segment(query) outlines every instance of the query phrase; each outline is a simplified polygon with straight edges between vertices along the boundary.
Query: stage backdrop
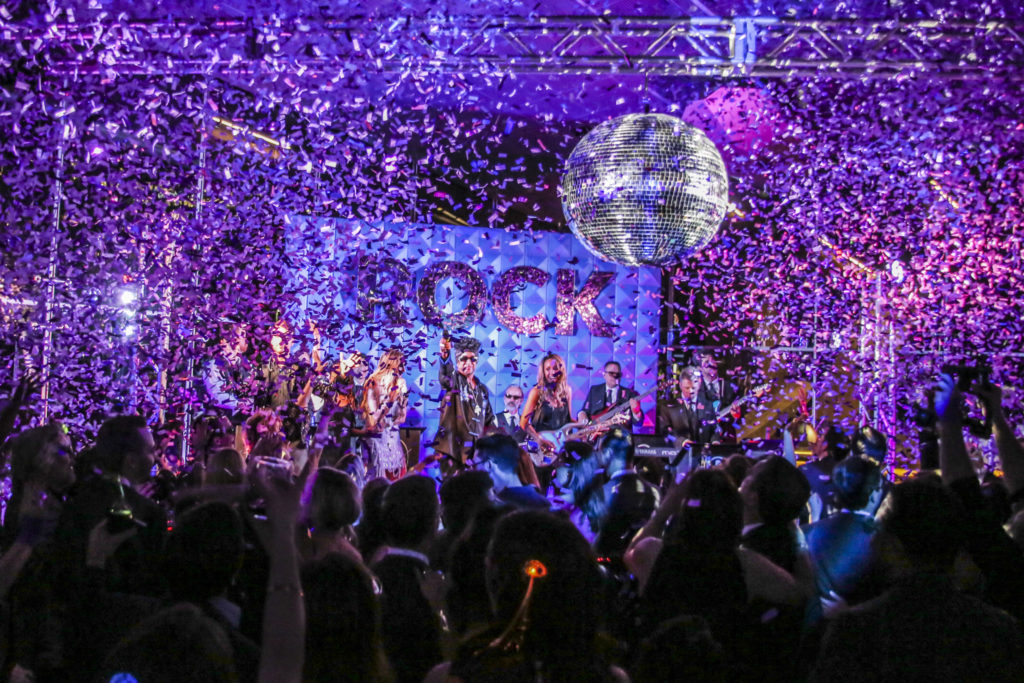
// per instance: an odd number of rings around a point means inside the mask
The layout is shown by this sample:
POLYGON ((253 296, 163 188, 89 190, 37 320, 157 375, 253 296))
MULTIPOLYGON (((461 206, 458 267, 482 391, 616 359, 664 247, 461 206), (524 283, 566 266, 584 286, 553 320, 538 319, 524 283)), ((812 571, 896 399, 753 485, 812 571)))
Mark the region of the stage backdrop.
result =
MULTIPOLYGON (((303 296, 299 309, 288 314, 296 326, 306 319, 320 322, 325 355, 336 360, 341 353, 359 350, 371 356, 371 369, 382 351, 397 345, 405 349, 409 361, 405 377, 411 392, 408 425, 425 427, 428 438, 435 433, 442 391, 437 380, 438 347, 443 331, 474 336, 482 345, 477 375, 490 390, 495 413, 503 410, 503 394, 507 386, 518 383, 526 390, 535 383, 537 362, 549 351, 564 356, 573 393, 573 413, 579 410, 590 385, 604 381, 601 372, 605 362, 614 358, 622 364, 623 384, 644 392, 657 382, 658 334, 661 299, 661 274, 657 269, 622 267, 596 259, 570 234, 514 231, 418 224, 369 224, 361 221, 299 218, 292 221, 288 249, 303 296)), ((653 428, 655 395, 644 400, 645 430, 653 428)))

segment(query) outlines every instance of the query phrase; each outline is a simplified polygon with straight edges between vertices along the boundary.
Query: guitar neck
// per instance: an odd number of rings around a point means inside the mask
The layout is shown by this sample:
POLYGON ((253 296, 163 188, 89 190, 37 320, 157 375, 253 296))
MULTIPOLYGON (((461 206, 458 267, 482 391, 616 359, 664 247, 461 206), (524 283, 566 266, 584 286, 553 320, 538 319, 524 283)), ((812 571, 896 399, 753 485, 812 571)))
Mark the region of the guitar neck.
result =
POLYGON ((641 394, 631 397, 627 400, 603 413, 592 420, 592 424, 600 424, 613 418, 630 407, 631 400, 641 400, 655 391, 657 387, 654 387, 641 394))

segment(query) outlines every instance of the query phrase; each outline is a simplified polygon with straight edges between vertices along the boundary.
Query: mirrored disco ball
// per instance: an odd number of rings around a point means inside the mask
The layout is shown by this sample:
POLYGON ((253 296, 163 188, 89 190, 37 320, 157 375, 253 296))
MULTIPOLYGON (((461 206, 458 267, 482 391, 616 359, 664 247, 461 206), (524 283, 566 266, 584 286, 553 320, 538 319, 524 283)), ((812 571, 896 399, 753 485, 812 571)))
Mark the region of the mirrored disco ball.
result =
POLYGON ((707 244, 717 231, 726 211, 728 195, 728 182, 723 160, 716 147, 701 130, 676 118, 661 114, 631 114, 602 123, 587 134, 570 154, 562 180, 562 198, 563 210, 572 232, 595 256, 627 266, 646 265, 661 266, 677 262, 707 244))

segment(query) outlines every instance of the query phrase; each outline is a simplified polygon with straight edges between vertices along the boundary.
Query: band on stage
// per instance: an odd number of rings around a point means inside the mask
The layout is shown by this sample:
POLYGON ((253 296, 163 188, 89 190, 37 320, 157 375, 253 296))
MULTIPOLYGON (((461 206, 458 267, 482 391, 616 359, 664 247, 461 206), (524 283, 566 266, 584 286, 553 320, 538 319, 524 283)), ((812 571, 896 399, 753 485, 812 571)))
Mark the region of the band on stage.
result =
MULTIPOLYGON (((533 386, 509 385, 502 394, 499 412, 486 385, 476 376, 482 346, 475 338, 442 336, 436 359, 437 378, 443 393, 438 400, 439 426, 428 445, 426 459, 410 462, 407 445, 399 434, 409 412, 408 387, 403 377, 407 359, 397 347, 384 352, 371 373, 370 359, 360 353, 342 353, 337 362, 327 364, 321 355, 319 331, 312 327, 314 343, 311 352, 290 363, 288 332, 283 325, 262 353, 254 353, 258 344, 242 330, 221 344, 221 354, 205 368, 205 390, 214 414, 244 416, 235 447, 244 453, 280 456, 303 442, 320 419, 329 419, 333 456, 359 472, 359 479, 382 477, 393 480, 436 463, 443 476, 477 465, 474 457, 477 441, 495 432, 508 435, 521 447, 517 472, 521 482, 546 490, 554 465, 571 459, 579 444, 595 445, 614 427, 629 433, 644 423, 643 401, 659 389, 652 386, 642 393, 622 383, 622 365, 615 359, 606 360, 599 377, 582 397, 574 397, 563 357, 549 352, 537 363, 533 386), (279 444, 259 443, 274 431, 280 432, 279 444)), ((706 445, 736 442, 741 414, 746 397, 738 384, 720 375, 719 360, 704 352, 693 365, 679 371, 655 409, 657 439, 676 456, 667 459, 670 466, 691 465, 706 445)))

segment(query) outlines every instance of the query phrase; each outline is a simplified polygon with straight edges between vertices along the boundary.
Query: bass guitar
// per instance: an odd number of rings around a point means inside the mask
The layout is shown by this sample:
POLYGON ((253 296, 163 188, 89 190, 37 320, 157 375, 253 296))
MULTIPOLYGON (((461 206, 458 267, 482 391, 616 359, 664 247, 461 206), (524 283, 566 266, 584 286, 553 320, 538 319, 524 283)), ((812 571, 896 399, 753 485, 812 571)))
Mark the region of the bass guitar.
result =
POLYGON ((589 423, 576 422, 567 424, 557 430, 539 432, 537 436, 552 443, 555 447, 552 451, 546 452, 539 447, 528 449, 531 459, 535 466, 548 466, 554 463, 567 441, 586 441, 614 426, 628 423, 629 419, 630 402, 634 400, 639 401, 656 391, 659 387, 655 386, 636 396, 595 416, 589 423))

